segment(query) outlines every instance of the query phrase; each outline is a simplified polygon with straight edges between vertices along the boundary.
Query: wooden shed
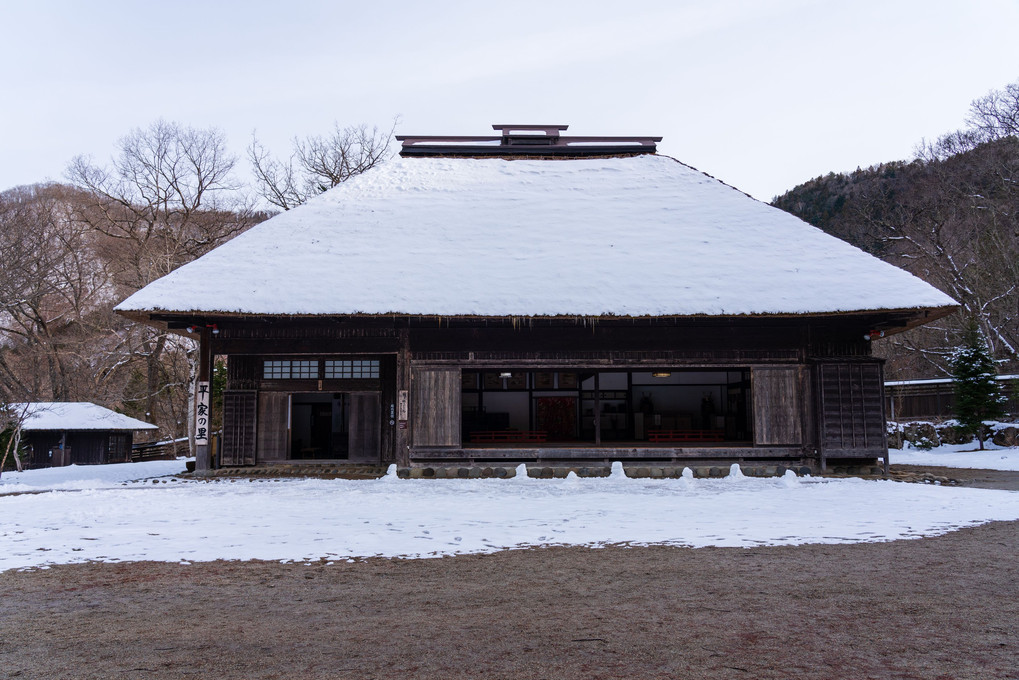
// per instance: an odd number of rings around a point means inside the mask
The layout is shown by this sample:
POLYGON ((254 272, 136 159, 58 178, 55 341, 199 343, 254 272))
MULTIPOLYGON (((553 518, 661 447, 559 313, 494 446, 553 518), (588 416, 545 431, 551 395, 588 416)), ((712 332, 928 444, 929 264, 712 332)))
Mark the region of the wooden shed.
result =
POLYGON ((88 402, 34 402, 14 405, 16 411, 24 410, 25 416, 22 426, 22 441, 29 451, 28 468, 41 468, 58 466, 130 462, 134 431, 157 430, 157 426, 88 402))
POLYGON ((536 462, 546 464, 621 461, 780 461, 795 464, 885 457, 882 363, 871 355, 871 339, 914 327, 954 311, 956 302, 919 279, 671 158, 657 154, 655 137, 568 137, 563 126, 503 126, 488 137, 404 137, 401 157, 275 217, 143 289, 116 307, 122 315, 200 338, 203 380, 214 355, 227 357, 221 466, 303 461, 397 463, 402 466, 536 462))

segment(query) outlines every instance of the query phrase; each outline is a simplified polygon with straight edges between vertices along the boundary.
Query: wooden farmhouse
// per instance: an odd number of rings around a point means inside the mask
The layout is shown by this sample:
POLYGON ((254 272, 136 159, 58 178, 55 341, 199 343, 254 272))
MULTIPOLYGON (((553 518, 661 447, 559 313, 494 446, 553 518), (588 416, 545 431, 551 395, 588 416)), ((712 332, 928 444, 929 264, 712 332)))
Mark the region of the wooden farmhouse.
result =
POLYGON ((15 404, 14 409, 19 412, 24 409, 25 416, 21 426, 22 442, 29 451, 27 468, 56 467, 60 466, 130 462, 134 431, 155 430, 157 426, 88 402, 34 402, 29 404, 15 404))
POLYGON ((247 466, 299 461, 342 461, 419 466, 537 462, 554 465, 600 462, 777 462, 818 465, 837 459, 872 460, 886 456, 882 363, 871 355, 871 340, 920 325, 954 311, 956 302, 924 282, 670 157, 656 154, 657 137, 565 137, 566 126, 494 126, 500 135, 475 137, 403 137, 400 157, 273 218, 132 295, 116 309, 133 320, 200 337, 204 378, 213 356, 227 357, 220 466, 247 466))

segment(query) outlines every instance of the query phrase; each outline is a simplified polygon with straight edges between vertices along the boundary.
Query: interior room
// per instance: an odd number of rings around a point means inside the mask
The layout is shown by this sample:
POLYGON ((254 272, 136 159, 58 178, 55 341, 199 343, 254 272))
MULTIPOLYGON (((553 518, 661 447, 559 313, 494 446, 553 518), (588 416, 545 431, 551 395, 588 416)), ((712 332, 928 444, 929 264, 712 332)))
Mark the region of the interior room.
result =
POLYGON ((507 369, 496 371, 465 371, 462 378, 463 438, 465 445, 536 444, 552 445, 596 442, 665 444, 686 441, 708 443, 751 441, 750 374, 749 369, 721 370, 666 369, 639 371, 532 371, 507 369))

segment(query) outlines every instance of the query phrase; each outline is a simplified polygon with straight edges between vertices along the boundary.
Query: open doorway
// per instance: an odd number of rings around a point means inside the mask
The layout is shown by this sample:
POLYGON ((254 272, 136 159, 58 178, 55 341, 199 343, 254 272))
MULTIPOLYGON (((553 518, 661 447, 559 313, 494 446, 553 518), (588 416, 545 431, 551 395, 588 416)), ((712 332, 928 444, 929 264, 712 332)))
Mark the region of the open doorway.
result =
POLYGON ((291 459, 347 459, 349 454, 348 397, 345 393, 325 394, 294 394, 291 403, 291 459))
POLYGON ((362 463, 376 463, 381 460, 381 421, 380 394, 376 392, 340 392, 336 393, 295 393, 291 395, 290 410, 290 460, 345 460, 362 463))

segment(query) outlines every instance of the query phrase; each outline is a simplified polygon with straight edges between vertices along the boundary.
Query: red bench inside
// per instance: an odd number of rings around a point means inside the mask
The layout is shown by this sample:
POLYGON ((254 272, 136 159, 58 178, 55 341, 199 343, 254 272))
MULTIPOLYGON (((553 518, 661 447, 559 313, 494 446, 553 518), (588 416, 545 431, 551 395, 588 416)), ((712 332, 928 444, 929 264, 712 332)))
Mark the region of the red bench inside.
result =
POLYGON ((658 443, 665 442, 719 442, 724 441, 724 430, 708 429, 661 429, 649 431, 648 436, 649 441, 658 443))
POLYGON ((498 430, 494 431, 475 431, 470 433, 470 441, 473 443, 543 443, 547 441, 547 433, 542 431, 498 430))

